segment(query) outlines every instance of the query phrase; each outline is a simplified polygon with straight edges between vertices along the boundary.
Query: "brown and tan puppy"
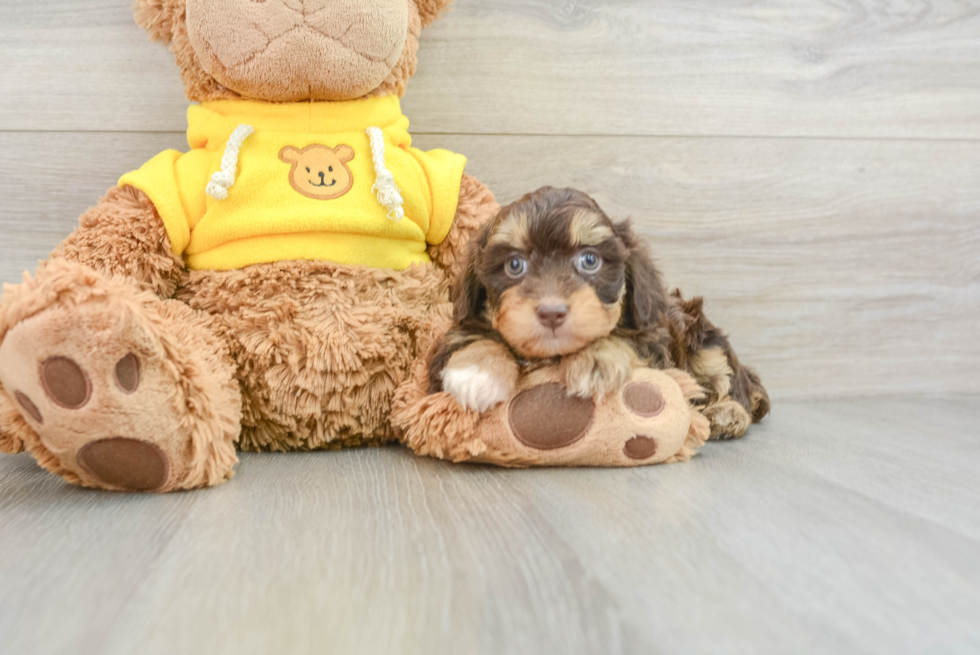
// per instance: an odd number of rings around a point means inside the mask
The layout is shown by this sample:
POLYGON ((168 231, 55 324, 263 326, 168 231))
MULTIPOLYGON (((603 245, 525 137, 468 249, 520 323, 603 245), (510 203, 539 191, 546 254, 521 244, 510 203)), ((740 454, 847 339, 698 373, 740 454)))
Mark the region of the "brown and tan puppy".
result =
POLYGON ((701 298, 684 301, 678 292, 668 294, 647 251, 626 220, 615 224, 588 195, 574 190, 547 187, 530 194, 502 210, 470 244, 468 268, 455 289, 455 323, 437 351, 430 368, 430 389, 447 391, 463 405, 482 412, 512 396, 520 371, 544 364, 558 364, 567 390, 574 396, 599 398, 626 385, 635 366, 686 369, 707 392, 705 414, 712 423, 712 438, 742 437, 751 422, 760 420, 769 412, 769 398, 756 373, 740 364, 726 336, 703 315, 701 298))

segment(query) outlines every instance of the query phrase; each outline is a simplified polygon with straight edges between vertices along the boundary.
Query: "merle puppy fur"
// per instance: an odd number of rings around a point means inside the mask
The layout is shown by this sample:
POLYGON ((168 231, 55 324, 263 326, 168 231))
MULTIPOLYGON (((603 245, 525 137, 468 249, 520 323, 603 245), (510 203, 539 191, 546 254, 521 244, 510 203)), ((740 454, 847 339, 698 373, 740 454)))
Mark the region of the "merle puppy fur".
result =
POLYGON ((769 398, 756 373, 740 363, 726 336, 704 316, 702 298, 685 301, 679 291, 667 292, 643 242, 635 234, 629 221, 613 222, 588 195, 575 190, 544 187, 502 210, 470 244, 468 267, 454 290, 454 324, 434 353, 430 368, 431 391, 446 390, 465 406, 482 411, 511 397, 521 369, 548 364, 558 365, 570 394, 598 398, 627 384, 634 366, 686 369, 705 388, 704 412, 711 422, 713 439, 742 437, 750 423, 760 421, 769 411, 769 398))

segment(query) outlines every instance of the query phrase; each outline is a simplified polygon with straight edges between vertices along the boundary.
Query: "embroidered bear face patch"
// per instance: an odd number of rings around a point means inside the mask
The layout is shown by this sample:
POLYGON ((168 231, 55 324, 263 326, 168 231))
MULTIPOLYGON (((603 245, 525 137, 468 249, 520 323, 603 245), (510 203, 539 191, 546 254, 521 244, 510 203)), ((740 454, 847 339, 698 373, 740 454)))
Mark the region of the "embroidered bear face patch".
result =
POLYGON ((347 165, 355 156, 354 149, 344 143, 334 148, 322 145, 313 145, 300 149, 290 146, 284 147, 279 153, 280 160, 292 165, 289 176, 291 186, 299 193, 312 199, 323 200, 337 199, 349 192, 353 185, 353 174, 347 165))

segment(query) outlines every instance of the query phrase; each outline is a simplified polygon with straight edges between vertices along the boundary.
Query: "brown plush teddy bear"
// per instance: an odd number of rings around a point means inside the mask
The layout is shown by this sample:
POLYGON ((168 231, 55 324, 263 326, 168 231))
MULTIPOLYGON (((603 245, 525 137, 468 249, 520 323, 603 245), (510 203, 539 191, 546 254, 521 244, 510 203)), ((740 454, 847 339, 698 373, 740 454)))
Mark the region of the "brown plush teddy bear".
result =
POLYGON ((452 0, 138 0, 137 22, 174 52, 190 100, 187 154, 168 150, 120 180, 31 278, 6 290, 0 308, 0 452, 29 451, 44 468, 75 484, 117 490, 167 491, 216 485, 232 477, 237 448, 250 451, 307 450, 379 443, 393 439, 389 418, 393 394, 432 331, 448 317, 447 289, 461 270, 465 241, 499 209, 487 187, 463 173, 464 159, 450 152, 414 150, 398 100, 415 70, 419 35, 452 0))

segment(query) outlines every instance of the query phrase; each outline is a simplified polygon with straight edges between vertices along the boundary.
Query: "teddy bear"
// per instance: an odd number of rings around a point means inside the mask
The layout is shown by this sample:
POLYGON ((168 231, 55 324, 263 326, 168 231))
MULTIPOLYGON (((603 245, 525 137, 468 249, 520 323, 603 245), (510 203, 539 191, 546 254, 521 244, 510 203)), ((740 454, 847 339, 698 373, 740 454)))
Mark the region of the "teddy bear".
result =
POLYGON ((394 392, 417 358, 420 345, 448 312, 448 289, 462 268, 465 242, 499 209, 489 188, 464 172, 465 157, 443 150, 415 150, 399 100, 416 68, 419 37, 452 0, 137 0, 136 22, 173 51, 189 101, 187 152, 166 151, 128 174, 80 219, 78 227, 22 284, 6 287, 0 306, 0 452, 29 451, 41 466, 70 483, 109 490, 163 492, 214 486, 232 477, 238 451, 294 451, 378 444, 395 439, 389 416, 394 392))

